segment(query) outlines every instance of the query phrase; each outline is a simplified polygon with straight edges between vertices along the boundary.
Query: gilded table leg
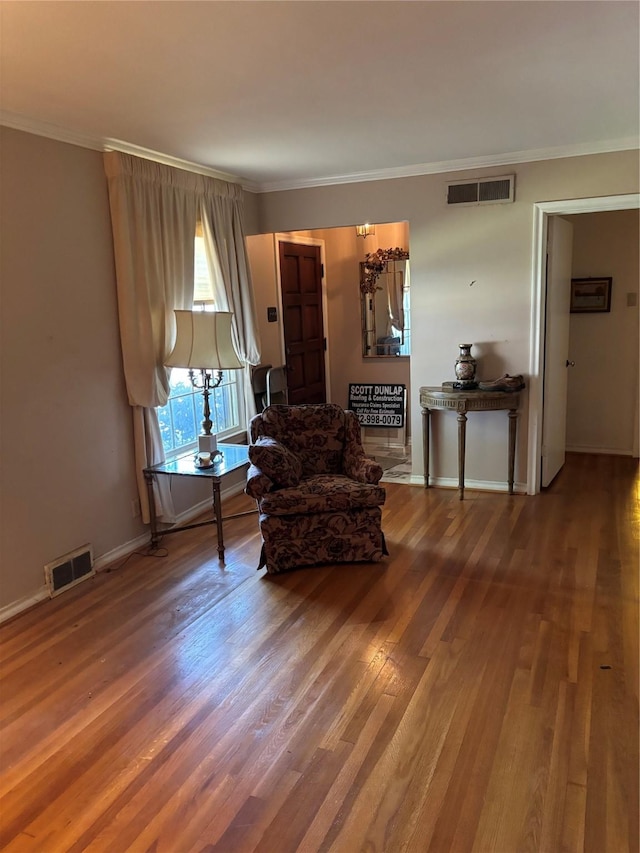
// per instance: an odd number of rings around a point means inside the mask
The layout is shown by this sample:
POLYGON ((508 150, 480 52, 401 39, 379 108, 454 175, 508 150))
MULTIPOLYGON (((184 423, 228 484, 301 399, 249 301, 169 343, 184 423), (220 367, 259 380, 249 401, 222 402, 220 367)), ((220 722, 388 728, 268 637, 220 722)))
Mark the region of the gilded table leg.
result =
POLYGON ((430 410, 424 407, 422 410, 423 434, 423 461, 424 489, 429 488, 429 456, 430 434, 430 410))
POLYGON ((224 563, 224 552, 223 529, 220 483, 215 481, 212 482, 213 494, 213 505, 217 534, 217 546, 220 562, 224 563))
POLYGON ((464 412, 458 412, 458 457, 459 479, 459 499, 464 500, 465 455, 466 435, 466 425, 467 417, 464 412))
POLYGON ((508 467, 508 478, 509 494, 514 494, 514 479, 515 457, 516 435, 518 413, 517 410, 509 410, 508 416, 509 418, 509 444, 508 467))

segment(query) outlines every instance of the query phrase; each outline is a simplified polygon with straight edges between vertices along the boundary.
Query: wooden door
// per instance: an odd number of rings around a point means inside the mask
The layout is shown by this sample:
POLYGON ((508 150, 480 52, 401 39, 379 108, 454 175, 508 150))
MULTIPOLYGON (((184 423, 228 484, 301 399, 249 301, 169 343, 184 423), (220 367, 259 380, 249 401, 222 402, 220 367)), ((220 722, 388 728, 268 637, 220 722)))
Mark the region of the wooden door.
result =
POLYGON ((324 335, 322 301, 322 266, 319 246, 279 242, 279 249, 283 326, 286 359, 288 404, 326 403, 325 368, 325 352, 326 344, 324 335))
POLYGON ((556 216, 549 219, 547 266, 545 353, 544 376, 541 483, 542 487, 548 486, 565 463, 567 391, 567 368, 570 364, 569 355, 570 292, 572 260, 573 227, 568 221, 556 216))

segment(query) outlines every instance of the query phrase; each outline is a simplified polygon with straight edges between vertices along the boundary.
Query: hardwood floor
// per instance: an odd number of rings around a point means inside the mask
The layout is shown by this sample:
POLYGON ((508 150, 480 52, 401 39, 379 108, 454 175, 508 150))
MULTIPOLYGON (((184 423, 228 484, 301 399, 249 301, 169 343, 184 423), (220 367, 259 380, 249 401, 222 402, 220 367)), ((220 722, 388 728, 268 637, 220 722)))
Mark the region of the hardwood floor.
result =
MULTIPOLYGON (((628 458, 573 455, 549 491, 535 498, 468 491, 462 504, 454 492, 388 483, 383 523, 391 556, 381 563, 326 567, 269 577, 255 571, 260 544, 255 515, 231 521, 225 531, 228 564, 220 568, 209 526, 166 538, 166 559, 137 556, 2 626, 1 748, 2 752, 0 849, 8 853, 80 851, 271 853, 442 851, 587 851, 609 853, 638 850, 638 603, 639 483, 637 462, 628 458)), ((228 511, 247 508, 248 499, 241 495, 228 503, 228 511)))

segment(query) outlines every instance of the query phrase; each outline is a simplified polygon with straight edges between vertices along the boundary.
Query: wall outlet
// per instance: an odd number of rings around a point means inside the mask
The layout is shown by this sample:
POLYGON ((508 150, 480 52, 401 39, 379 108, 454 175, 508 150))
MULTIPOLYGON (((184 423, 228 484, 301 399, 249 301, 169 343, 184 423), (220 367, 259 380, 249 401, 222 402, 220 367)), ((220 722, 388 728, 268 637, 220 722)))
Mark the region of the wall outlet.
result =
POLYGON ((132 518, 136 518, 141 516, 141 512, 140 499, 135 497, 131 502, 132 518))

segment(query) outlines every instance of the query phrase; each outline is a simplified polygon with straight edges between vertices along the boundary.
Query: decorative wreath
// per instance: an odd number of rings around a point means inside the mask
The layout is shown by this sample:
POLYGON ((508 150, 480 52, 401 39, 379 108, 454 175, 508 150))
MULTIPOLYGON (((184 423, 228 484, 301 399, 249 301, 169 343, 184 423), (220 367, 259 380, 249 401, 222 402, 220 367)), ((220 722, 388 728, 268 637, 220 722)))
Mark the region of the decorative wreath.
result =
POLYGON ((371 294, 375 293, 377 286, 377 279, 385 269, 388 261, 395 260, 404 260, 409 258, 409 252, 396 246, 395 248, 379 249, 375 252, 366 254, 364 264, 364 273, 360 285, 361 292, 371 294))

